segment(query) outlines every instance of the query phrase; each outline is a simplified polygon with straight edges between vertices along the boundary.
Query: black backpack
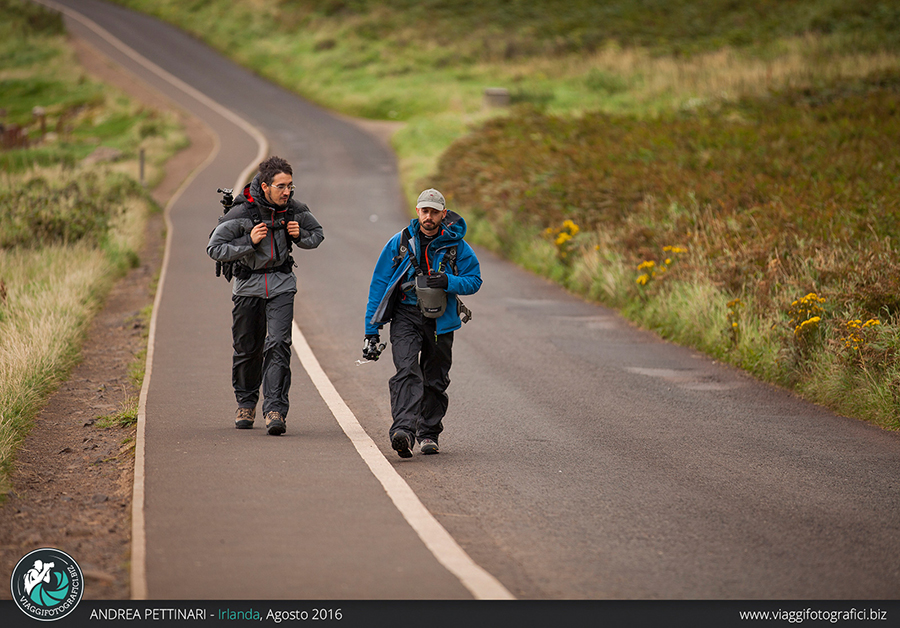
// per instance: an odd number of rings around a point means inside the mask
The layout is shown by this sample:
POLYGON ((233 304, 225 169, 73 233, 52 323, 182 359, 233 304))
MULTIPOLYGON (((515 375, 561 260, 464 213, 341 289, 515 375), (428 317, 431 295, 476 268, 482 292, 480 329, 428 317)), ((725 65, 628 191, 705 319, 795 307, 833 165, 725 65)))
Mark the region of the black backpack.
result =
MULTIPOLYGON (((289 255, 286 261, 281 266, 261 269, 252 269, 239 261, 232 261, 226 262, 216 261, 216 277, 223 276, 229 283, 235 276, 244 279, 254 274, 277 272, 289 272, 294 265, 294 259, 289 255)), ((217 192, 224 196, 220 201, 224 208, 223 215, 218 218, 217 226, 229 219, 227 215, 230 209, 234 206, 233 189, 227 188, 218 188, 217 192)), ((254 226, 263 222, 257 203, 248 203, 248 209, 254 226)), ((273 229, 286 229, 287 223, 295 220, 295 214, 293 208, 289 208, 286 216, 274 224, 273 229)), ((289 253, 292 239, 288 238, 289 253)))

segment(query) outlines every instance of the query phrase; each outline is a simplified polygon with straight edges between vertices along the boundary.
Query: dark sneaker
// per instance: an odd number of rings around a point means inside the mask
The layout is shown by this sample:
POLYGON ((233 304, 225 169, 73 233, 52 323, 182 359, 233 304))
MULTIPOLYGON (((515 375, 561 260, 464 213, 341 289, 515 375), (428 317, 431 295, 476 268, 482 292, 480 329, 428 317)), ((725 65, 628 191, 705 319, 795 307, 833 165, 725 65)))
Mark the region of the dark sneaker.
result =
POLYGON ((412 442, 410 436, 403 432, 397 431, 391 438, 391 443, 392 447, 398 454, 402 458, 408 458, 412 457, 412 442))
POLYGON ((439 454, 439 449, 438 444, 434 439, 425 438, 420 441, 421 451, 422 454, 426 455, 439 454))
POLYGON ((237 411, 235 421, 235 427, 238 429, 251 429, 254 423, 256 410, 253 408, 238 408, 237 411))
POLYGON ((278 411, 271 411, 265 414, 266 426, 268 434, 277 436, 285 433, 286 429, 286 424, 285 419, 278 411))

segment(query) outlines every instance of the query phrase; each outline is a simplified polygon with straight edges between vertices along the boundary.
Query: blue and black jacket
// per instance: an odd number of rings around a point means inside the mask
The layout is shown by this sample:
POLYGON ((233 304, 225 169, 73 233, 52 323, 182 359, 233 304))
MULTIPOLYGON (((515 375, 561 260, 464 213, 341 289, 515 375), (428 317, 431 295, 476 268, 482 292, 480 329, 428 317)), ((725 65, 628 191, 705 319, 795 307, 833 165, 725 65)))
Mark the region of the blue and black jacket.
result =
POLYGON ((482 282, 479 262, 472 248, 463 239, 467 230, 464 218, 449 210, 441 225, 441 230, 425 251, 421 251, 419 220, 414 218, 408 227, 391 238, 382 250, 374 270, 370 286, 365 322, 365 335, 377 335, 381 327, 390 321, 397 303, 416 304, 414 289, 408 287, 414 279, 416 271, 409 256, 414 254, 423 272, 444 272, 448 275, 447 301, 446 312, 436 320, 436 334, 442 334, 454 331, 462 326, 456 295, 472 295, 480 289, 482 282), (455 246, 456 250, 455 263, 450 268, 445 262, 446 253, 455 246), (400 254, 405 231, 409 236, 409 253, 405 255, 400 254))

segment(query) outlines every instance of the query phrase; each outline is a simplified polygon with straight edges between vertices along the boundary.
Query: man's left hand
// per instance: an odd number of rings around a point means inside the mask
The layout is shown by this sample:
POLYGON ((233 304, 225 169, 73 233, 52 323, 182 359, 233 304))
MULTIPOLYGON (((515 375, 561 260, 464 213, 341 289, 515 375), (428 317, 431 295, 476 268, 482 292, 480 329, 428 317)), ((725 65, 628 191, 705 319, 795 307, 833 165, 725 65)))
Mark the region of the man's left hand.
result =
POLYGON ((366 335, 365 338, 362 353, 364 360, 377 361, 386 346, 386 343, 380 343, 380 335, 377 334, 373 335, 366 335))
POLYGON ((298 221, 289 221, 286 226, 287 233, 293 238, 298 238, 300 235, 300 227, 298 221))
POLYGON ((435 273, 433 274, 429 274, 426 279, 426 285, 430 288, 434 288, 446 290, 448 288, 449 282, 448 276, 444 273, 435 273))

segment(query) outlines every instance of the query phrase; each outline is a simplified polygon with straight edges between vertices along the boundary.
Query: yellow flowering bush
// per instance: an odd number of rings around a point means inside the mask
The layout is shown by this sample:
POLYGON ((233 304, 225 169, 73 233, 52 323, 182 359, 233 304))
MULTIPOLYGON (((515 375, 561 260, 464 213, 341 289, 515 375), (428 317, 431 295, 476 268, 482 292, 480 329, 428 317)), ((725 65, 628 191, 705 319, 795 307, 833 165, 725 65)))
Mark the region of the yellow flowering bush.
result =
POLYGON ((666 246, 662 248, 664 252, 674 255, 687 252, 687 248, 682 247, 678 246, 666 246))
POLYGON ((558 259, 565 263, 569 263, 573 239, 580 231, 580 227, 573 221, 567 218, 559 228, 548 227, 544 232, 544 236, 552 241, 556 249, 558 259))
POLYGON ((668 271, 673 263, 673 256, 681 253, 688 252, 686 248, 678 246, 664 246, 663 251, 666 255, 662 263, 658 264, 652 260, 646 260, 639 264, 637 268, 639 275, 636 280, 637 284, 642 287, 647 286, 650 281, 659 275, 668 271))
POLYGON ((844 346, 854 352, 860 352, 868 342, 871 336, 869 330, 881 324, 880 319, 870 319, 863 323, 861 319, 848 320, 844 325, 844 331, 845 335, 844 342, 844 346))
POLYGON ((740 338, 741 329, 740 326, 740 311, 744 306, 744 304, 740 298, 735 298, 726 304, 728 311, 727 315, 728 327, 727 332, 732 340, 733 344, 737 344, 740 338))
POLYGON ((787 312, 791 317, 789 324, 793 329, 794 337, 797 342, 803 346, 809 345, 818 338, 822 317, 825 313, 821 305, 827 300, 814 293, 808 293, 807 295, 792 302, 787 312))
POLYGON ((794 330, 795 336, 802 337, 802 336, 814 333, 818 328, 822 317, 816 316, 801 322, 794 330))
POLYGON ((805 322, 815 318, 820 318, 824 311, 820 304, 826 301, 825 297, 820 297, 815 293, 809 293, 805 296, 792 302, 787 312, 791 317, 789 325, 794 328, 795 334, 799 330, 801 325, 805 322))
POLYGON ((641 286, 646 286, 652 278, 656 277, 657 272, 656 269, 656 262, 649 260, 641 263, 637 268, 638 272, 642 274, 636 279, 636 283, 641 286))

